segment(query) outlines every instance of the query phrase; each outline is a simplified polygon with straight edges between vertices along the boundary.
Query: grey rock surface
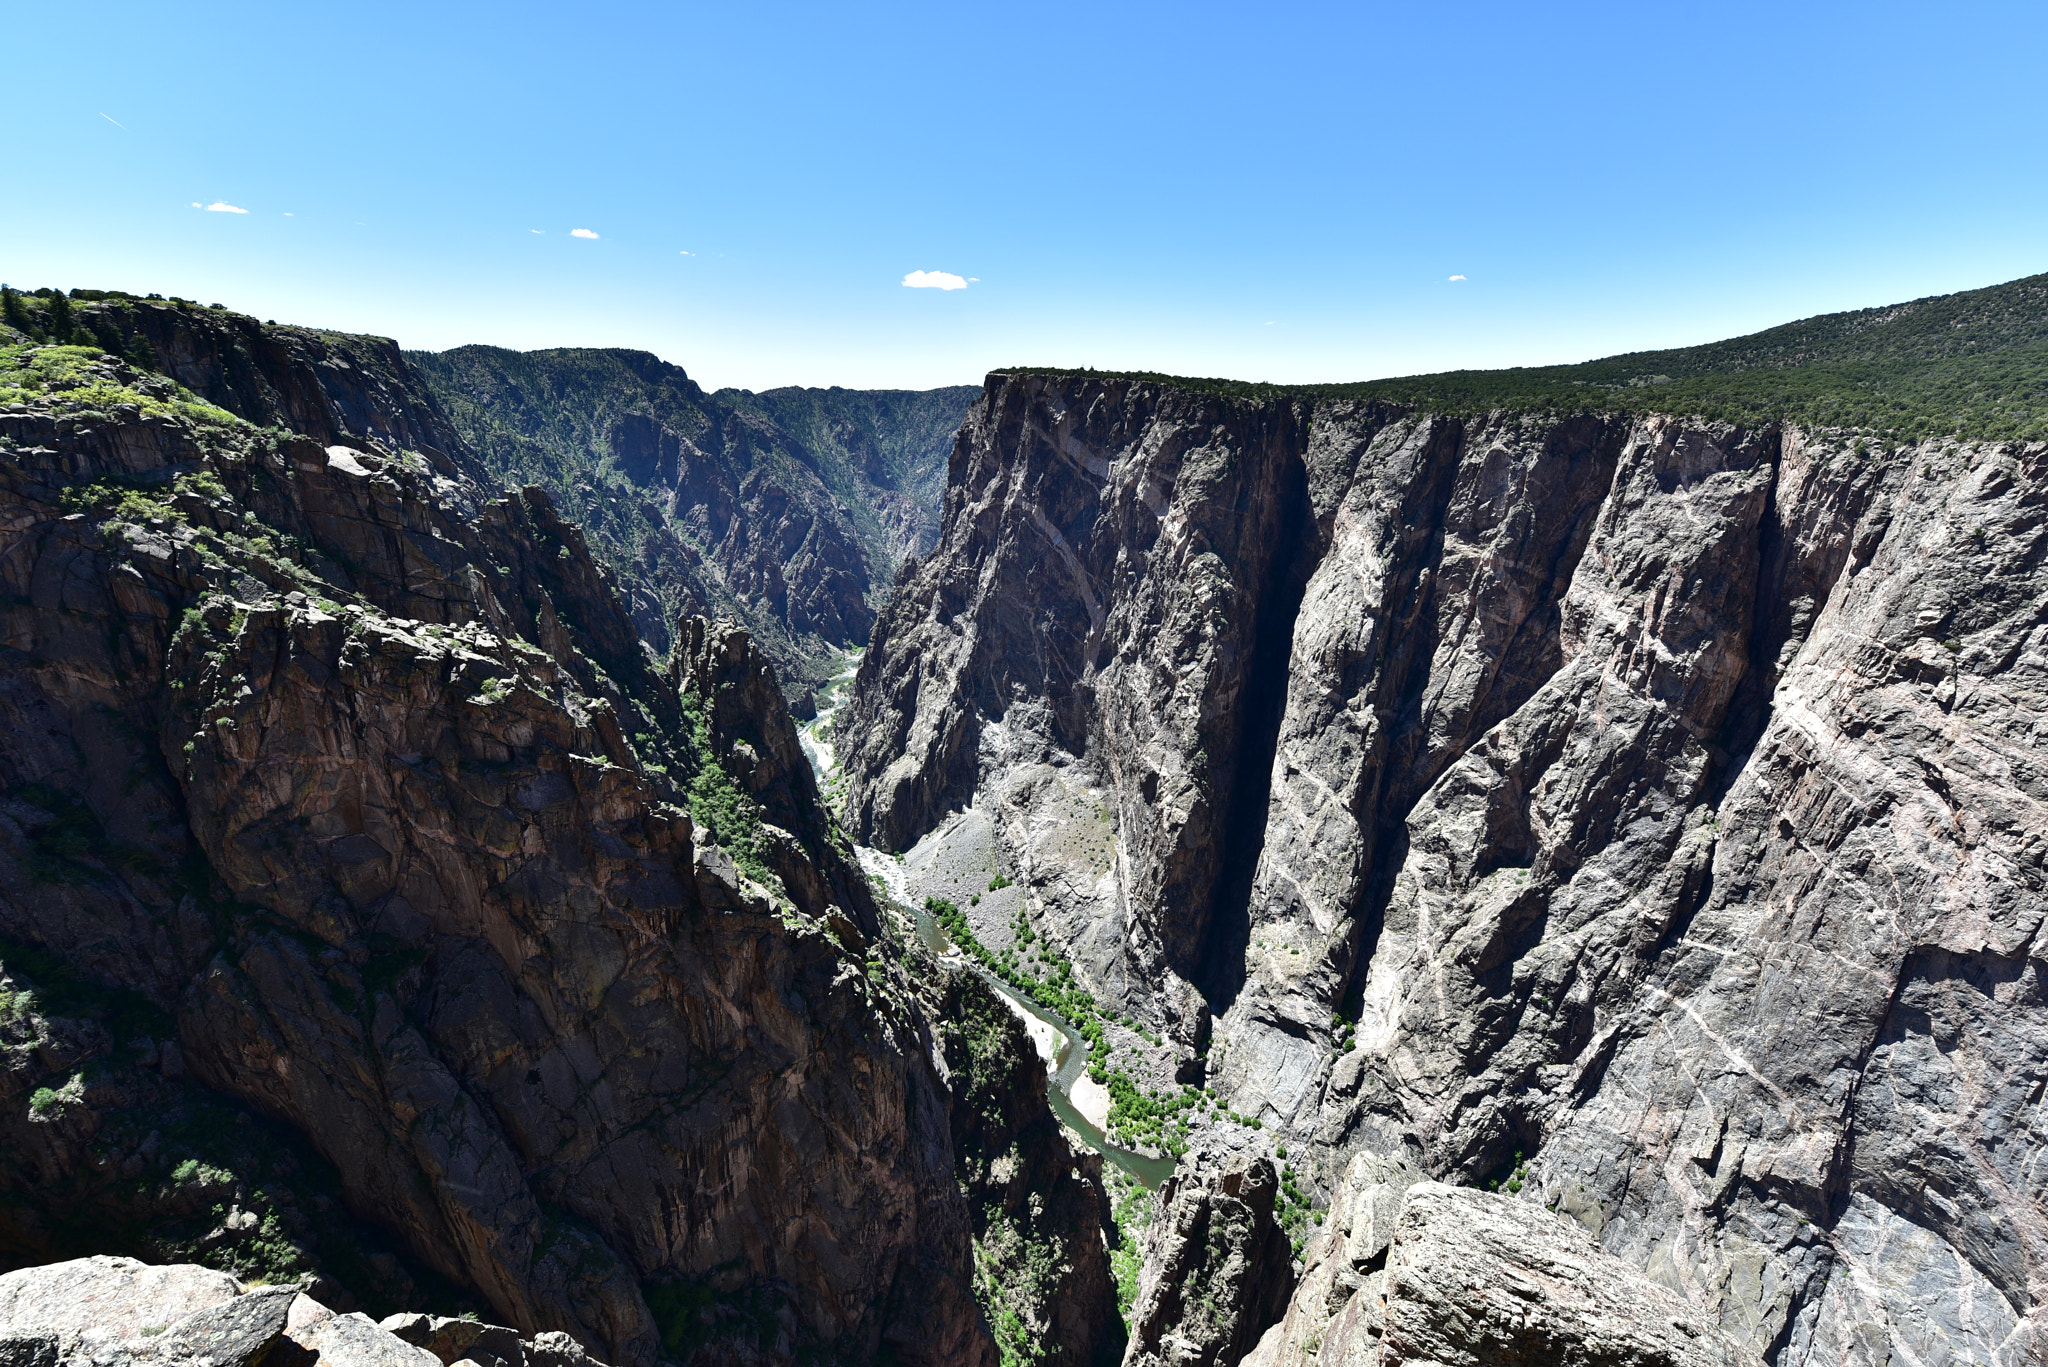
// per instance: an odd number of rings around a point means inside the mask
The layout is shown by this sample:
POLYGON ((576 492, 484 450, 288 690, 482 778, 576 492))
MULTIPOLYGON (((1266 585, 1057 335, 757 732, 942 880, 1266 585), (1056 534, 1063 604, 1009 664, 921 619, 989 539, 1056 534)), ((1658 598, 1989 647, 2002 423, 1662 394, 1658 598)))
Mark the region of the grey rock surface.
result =
POLYGON ((863 837, 901 849, 970 808, 1021 885, 1024 913, 1100 1001, 1147 1022, 1173 1060, 1262 1129, 1230 1128, 1233 1147, 1287 1146, 1319 1205, 1343 1208, 1353 1159, 1365 1153, 1450 1183, 1515 1179, 1769 1362, 2033 1361, 2048 1327, 2043 1015, 2042 613, 2048 447, 2015 443, 1889 442, 1789 427, 1739 428, 1653 416, 1435 416, 1346 400, 1242 400, 1105 376, 993 376, 963 431, 940 540, 882 616, 850 704, 848 819, 863 837))
POLYGON ((133 1349, 180 1320, 230 1303, 242 1295, 242 1284, 229 1274, 192 1264, 155 1266, 128 1258, 99 1256, 19 1269, 0 1276, 0 1333, 55 1333, 67 1357, 101 1348, 133 1349))
POLYGON ((1293 1283, 1286 1236, 1274 1219, 1279 1180, 1270 1159, 1234 1155, 1213 1164, 1197 1153, 1159 1190, 1160 1211, 1146 1231, 1141 1279, 1130 1317, 1131 1337, 1124 1361, 1127 1367, 1222 1367, 1240 1361, 1285 1309, 1293 1283))
POLYGON ((1386 1262, 1384 1328, 1377 1361, 1383 1367, 1692 1367, 1756 1367, 1758 1360, 1686 1300, 1598 1248, 1585 1230, 1529 1202, 1425 1181, 1407 1189, 1386 1262))
POLYGON ((275 1351, 284 1340, 291 1303, 301 1294, 296 1286, 260 1287, 177 1321, 146 1345, 147 1356, 162 1364, 189 1364, 193 1367, 263 1367, 279 1358, 275 1351))
POLYGON ((302 1346, 317 1353, 319 1367, 439 1367, 440 1360, 426 1350, 408 1343, 359 1312, 334 1316, 322 1322, 300 1340, 302 1346))

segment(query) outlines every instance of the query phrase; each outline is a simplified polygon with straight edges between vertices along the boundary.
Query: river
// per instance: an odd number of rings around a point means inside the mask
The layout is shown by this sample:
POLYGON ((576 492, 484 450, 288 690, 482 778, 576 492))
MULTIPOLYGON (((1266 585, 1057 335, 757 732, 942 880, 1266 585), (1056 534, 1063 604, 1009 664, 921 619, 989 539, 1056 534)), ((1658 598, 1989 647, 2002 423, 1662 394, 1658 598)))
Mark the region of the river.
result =
MULTIPOLYGON (((913 916, 920 942, 951 966, 965 968, 978 974, 1019 1012, 1052 1028, 1061 1041, 1048 1061, 1050 1106, 1057 1118, 1107 1161, 1131 1175, 1148 1189, 1156 1189, 1175 1166, 1171 1157, 1149 1157, 1110 1143, 1103 1131, 1078 1109, 1072 1098, 1073 1086, 1084 1074, 1088 1061, 1087 1042, 1074 1025, 1014 991, 957 948, 907 885, 901 865, 893 857, 871 847, 856 846, 863 868, 883 882, 893 900, 913 916)), ((821 689, 817 719, 799 728, 799 740, 823 790, 837 776, 836 739, 832 724, 844 706, 862 652, 851 651, 842 670, 821 689)))

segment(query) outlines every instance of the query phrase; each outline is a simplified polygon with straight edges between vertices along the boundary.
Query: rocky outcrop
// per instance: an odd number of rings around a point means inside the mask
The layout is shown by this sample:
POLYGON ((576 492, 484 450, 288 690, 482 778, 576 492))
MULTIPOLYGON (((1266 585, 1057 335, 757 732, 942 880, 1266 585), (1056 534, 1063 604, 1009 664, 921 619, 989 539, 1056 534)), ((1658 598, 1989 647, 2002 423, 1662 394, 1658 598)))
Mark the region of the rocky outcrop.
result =
MULTIPOLYGON (((735 736, 787 733, 786 713, 711 730, 731 700, 682 692, 720 667, 680 680, 657 673, 579 536, 539 490, 495 499, 466 475, 466 461, 358 435, 347 445, 257 427, 110 359, 27 352, 34 398, 0 415, 0 785, 0 933, 156 1010, 134 1049, 300 1137, 334 1170, 346 1207, 523 1336, 567 1333, 608 1362, 645 1365, 670 1352, 713 1363, 810 1352, 939 1364, 992 1360, 973 1299, 970 1225, 953 1174, 948 1095, 932 1062, 928 1025, 892 946, 857 943, 875 918, 862 881, 806 836, 829 826, 793 782, 740 792, 735 736), (811 882, 741 857, 776 844, 761 814, 776 803, 811 882)), ((44 1100, 25 1099, 61 1170, 152 1161, 149 1134, 97 1133, 94 1057, 44 1100)), ((760 672, 738 642, 720 660, 760 672)))
POLYGON ((22 1269, 0 1276, 0 1362, 9 1367, 300 1367, 439 1367, 466 1361, 473 1367, 604 1367, 566 1336, 551 1332, 528 1340, 509 1328, 467 1319, 437 1319, 417 1314, 393 1315, 380 1324, 359 1313, 338 1314, 293 1284, 246 1286, 227 1274, 194 1265, 147 1265, 131 1259, 100 1256, 22 1269))
POLYGON ((1632 1364, 1695 1367, 1755 1367, 1759 1361, 1686 1300, 1598 1247, 1584 1229, 1527 1200, 1424 1181, 1402 1164, 1363 1155, 1354 1164, 1326 1230, 1310 1252, 1307 1273, 1286 1314, 1245 1360, 1247 1367, 1388 1367, 1407 1363, 1460 1367, 1532 1364, 1556 1367, 1632 1364))
POLYGON ((1131 1341, 1124 1360, 1128 1367, 1213 1367, 1239 1362, 1286 1307, 1293 1284, 1287 1237, 1274 1218, 1280 1183, 1271 1160, 1238 1154, 1211 1165, 1199 1153, 1177 1170, 1159 1192, 1160 1211, 1145 1233, 1141 1279, 1131 1314, 1131 1341))
POLYGON ((98 296, 74 307, 82 342, 97 345, 143 369, 176 382, 201 399, 254 424, 299 434, 322 445, 367 441, 460 465, 466 475, 481 476, 482 472, 393 340, 266 323, 219 307, 203 308, 189 302, 80 291, 74 297, 98 296))
POLYGON ((1961 1355, 2014 1364, 2037 1350, 2048 1300, 2038 1274, 2045 1197, 2024 1171, 2033 1091, 2048 1081, 2038 1009, 2043 908, 2032 735, 2041 444, 1900 442, 1819 431, 1589 412, 1452 417, 1329 396, 1251 397, 1103 376, 992 376, 956 453, 942 539, 881 619, 845 727, 850 819, 862 836, 901 849, 970 804, 994 831, 1031 929, 1065 954, 1085 988, 1159 1034, 1157 1067, 1207 1079, 1221 1105, 1194 1115, 1244 1153, 1287 1146, 1313 1206, 1342 1205, 1351 1159, 1366 1153, 1447 1182, 1514 1177, 1759 1356, 1778 1363, 1961 1355))

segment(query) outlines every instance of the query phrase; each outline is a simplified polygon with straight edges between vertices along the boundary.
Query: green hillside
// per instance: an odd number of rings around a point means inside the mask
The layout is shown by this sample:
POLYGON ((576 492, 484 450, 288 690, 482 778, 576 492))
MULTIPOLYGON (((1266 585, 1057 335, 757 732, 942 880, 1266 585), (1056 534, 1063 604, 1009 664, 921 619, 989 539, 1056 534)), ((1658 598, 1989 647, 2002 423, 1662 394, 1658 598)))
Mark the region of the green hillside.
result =
MULTIPOLYGON (((1692 347, 1633 353, 1572 365, 1449 372, 1334 385, 1286 386, 1144 374, 1123 375, 1249 399, 1285 395, 1381 399, 1454 414, 1503 409, 1663 412, 1743 422, 1786 420, 1910 439, 1941 435, 1978 439, 2048 439, 2048 275, 2036 275, 1997 286, 1865 310, 1819 316, 1738 338, 1692 347)), ((1057 368, 1021 367, 1011 373, 1074 373, 1057 368)))

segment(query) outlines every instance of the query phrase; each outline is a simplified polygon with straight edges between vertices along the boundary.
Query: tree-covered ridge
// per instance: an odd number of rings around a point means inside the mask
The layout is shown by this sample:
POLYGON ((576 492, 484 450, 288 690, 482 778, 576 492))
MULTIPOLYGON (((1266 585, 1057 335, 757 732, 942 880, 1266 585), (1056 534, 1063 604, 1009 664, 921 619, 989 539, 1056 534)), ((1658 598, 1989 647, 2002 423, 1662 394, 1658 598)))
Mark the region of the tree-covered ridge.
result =
POLYGON ((1082 374, 1168 385, 1252 401, 1284 396, 1381 400, 1456 416, 1491 410, 1662 412, 1744 423, 1784 420, 1900 438, 2048 439, 2048 274, 1991 287, 1878 308, 1820 316, 1709 345, 1621 355, 1574 365, 1446 372, 1345 384, 1289 386, 1144 373, 1075 371, 1049 367, 1019 367, 1003 373, 1082 374))

